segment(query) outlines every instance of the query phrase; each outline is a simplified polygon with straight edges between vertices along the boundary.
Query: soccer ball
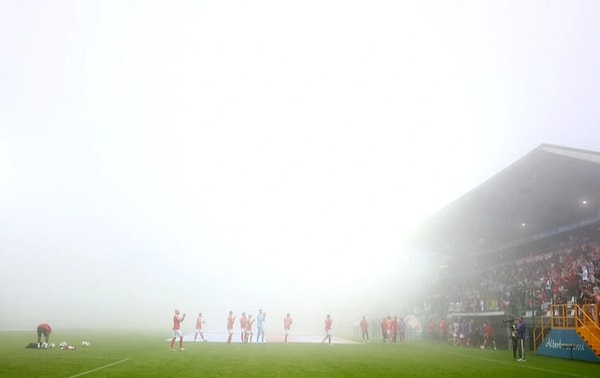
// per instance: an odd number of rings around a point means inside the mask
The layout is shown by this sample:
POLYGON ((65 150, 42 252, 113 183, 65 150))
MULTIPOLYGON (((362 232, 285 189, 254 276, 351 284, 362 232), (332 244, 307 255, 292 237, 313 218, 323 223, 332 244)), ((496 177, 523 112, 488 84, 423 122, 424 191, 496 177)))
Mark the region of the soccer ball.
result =
POLYGON ((91 344, 87 341, 82 341, 81 345, 84 347, 89 347, 90 345, 91 344))
POLYGON ((65 341, 61 341, 63 342, 60 342, 59 346, 62 348, 69 346, 67 345, 69 344, 65 341))

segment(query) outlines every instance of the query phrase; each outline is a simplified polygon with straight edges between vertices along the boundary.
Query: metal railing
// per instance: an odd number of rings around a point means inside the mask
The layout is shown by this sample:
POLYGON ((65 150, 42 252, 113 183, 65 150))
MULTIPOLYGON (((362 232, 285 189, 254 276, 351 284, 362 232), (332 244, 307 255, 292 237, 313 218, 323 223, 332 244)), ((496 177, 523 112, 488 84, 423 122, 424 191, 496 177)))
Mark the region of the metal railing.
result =
POLYGON ((534 327, 533 334, 534 350, 537 350, 538 345, 543 342, 549 330, 556 329, 569 329, 586 328, 590 329, 589 335, 596 343, 600 344, 600 306, 595 304, 578 305, 576 304, 566 304, 564 305, 549 305, 545 316, 542 316, 538 324, 534 327))

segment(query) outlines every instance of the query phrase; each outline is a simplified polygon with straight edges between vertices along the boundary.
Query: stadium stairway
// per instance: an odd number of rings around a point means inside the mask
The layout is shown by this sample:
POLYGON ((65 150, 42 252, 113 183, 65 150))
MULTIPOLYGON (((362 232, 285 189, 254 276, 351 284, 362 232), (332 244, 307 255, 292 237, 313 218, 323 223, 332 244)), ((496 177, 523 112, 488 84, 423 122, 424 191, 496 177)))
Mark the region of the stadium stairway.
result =
POLYGON ((585 323, 583 326, 577 327, 576 332, 581 338, 593 351, 600 359, 600 329, 597 325, 593 323, 589 324, 585 323))
POLYGON ((551 329, 574 329, 582 341, 586 343, 596 356, 600 359, 600 306, 592 304, 581 305, 571 304, 565 305, 550 305, 547 312, 550 317, 542 317, 539 324, 537 324, 533 331, 534 351, 538 348, 545 339, 551 329))

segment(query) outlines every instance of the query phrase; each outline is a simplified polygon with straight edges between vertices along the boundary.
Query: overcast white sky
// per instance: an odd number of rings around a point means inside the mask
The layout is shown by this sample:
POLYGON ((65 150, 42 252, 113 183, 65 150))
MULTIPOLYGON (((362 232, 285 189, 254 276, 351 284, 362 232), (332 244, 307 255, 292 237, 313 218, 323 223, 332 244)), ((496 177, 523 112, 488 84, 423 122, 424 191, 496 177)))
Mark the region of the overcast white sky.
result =
POLYGON ((227 310, 254 312, 263 307, 272 317, 276 331, 285 312, 291 312, 319 330, 325 314, 348 318, 385 311, 404 312, 401 295, 415 291, 413 281, 430 278, 426 263, 404 246, 403 237, 410 228, 544 142, 600 151, 600 30, 598 1, 135 1, 2 1, 0 8, 0 328, 29 328, 44 320, 60 328, 111 325, 170 329, 170 317, 175 306, 192 316, 202 310, 210 327, 222 330, 227 310))

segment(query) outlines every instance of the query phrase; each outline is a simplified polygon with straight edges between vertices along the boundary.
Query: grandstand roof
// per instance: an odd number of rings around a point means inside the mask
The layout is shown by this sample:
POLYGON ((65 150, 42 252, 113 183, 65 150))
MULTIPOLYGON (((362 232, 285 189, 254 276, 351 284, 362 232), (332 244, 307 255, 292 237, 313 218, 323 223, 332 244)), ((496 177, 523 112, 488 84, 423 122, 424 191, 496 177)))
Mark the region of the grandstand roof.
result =
POLYGON ((447 253, 481 253, 498 251, 584 227, 600 223, 600 153, 553 145, 543 144, 480 185, 448 205, 421 224, 411 237, 412 244, 418 248, 447 253))

